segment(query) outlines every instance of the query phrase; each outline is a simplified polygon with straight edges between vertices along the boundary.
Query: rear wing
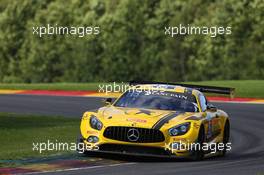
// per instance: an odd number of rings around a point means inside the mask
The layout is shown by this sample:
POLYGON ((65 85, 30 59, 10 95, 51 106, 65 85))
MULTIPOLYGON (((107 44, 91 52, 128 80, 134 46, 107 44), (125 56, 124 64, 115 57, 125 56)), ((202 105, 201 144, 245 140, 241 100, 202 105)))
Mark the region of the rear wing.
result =
POLYGON ((130 81, 129 84, 131 86, 146 84, 150 84, 165 85, 170 85, 181 86, 189 88, 192 88, 197 90, 201 92, 210 93, 221 94, 225 94, 230 96, 230 98, 234 98, 234 96, 235 88, 225 87, 209 86, 201 85, 197 85, 181 83, 168 83, 162 82, 144 81, 130 81))

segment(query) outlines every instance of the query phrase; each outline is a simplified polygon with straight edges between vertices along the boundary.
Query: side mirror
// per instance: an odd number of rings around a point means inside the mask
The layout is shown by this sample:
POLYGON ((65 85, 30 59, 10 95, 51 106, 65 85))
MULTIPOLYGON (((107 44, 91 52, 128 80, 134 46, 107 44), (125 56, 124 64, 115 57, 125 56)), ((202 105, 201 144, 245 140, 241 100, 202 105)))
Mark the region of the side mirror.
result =
POLYGON ((107 98, 104 100, 103 101, 106 105, 110 105, 112 102, 112 98, 107 98))
POLYGON ((212 104, 208 104, 207 106, 207 110, 212 112, 216 112, 217 110, 217 108, 212 104))

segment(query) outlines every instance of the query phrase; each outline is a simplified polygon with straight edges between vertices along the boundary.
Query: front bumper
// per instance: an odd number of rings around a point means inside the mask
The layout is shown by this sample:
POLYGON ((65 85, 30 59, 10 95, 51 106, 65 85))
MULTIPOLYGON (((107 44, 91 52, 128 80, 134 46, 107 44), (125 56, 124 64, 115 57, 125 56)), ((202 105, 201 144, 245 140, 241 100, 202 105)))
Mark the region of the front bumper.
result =
POLYGON ((166 144, 162 143, 161 142, 158 146, 157 143, 156 143, 152 145, 151 144, 147 145, 145 145, 134 143, 117 143, 113 142, 95 143, 91 143, 87 142, 87 140, 83 138, 79 138, 79 143, 83 143, 84 147, 80 149, 82 150, 77 152, 82 153, 86 153, 90 152, 97 153, 120 154, 125 155, 140 156, 149 157, 180 158, 186 158, 191 156, 192 152, 191 152, 187 150, 180 150, 182 151, 176 150, 171 150, 168 146, 166 149, 166 144))
POLYGON ((101 148, 97 151, 102 152, 117 153, 121 154, 138 155, 143 155, 148 156, 146 155, 152 156, 150 155, 168 156, 172 156, 173 154, 169 153, 171 152, 164 150, 166 149, 155 147, 151 147, 132 145, 127 145, 109 144, 103 144, 98 147, 101 148))
MULTIPOLYGON (((118 135, 120 137, 110 137, 105 133, 107 127, 106 123, 100 131, 94 129, 90 127, 89 120, 85 120, 83 119, 81 123, 81 142, 83 142, 86 147, 90 147, 84 151, 97 152, 106 152, 122 154, 142 155, 153 156, 185 157, 189 157, 192 153, 191 151, 182 149, 181 150, 175 149, 170 145, 180 142, 185 143, 192 143, 196 141, 198 133, 198 129, 191 124, 189 131, 183 135, 173 137, 169 135, 167 128, 161 128, 159 131, 164 135, 164 139, 159 139, 153 140, 151 136, 150 138, 144 136, 145 140, 140 140, 136 142, 130 141, 124 139, 124 133, 127 133, 127 131, 121 130, 115 130, 114 136, 118 135), (98 137, 98 141, 95 143, 91 143, 88 138, 92 136, 98 137), (145 142, 146 139, 149 142, 145 142)), ((140 132, 148 134, 153 136, 153 132, 148 132, 147 128, 142 127, 138 126, 139 127, 135 127, 140 130, 140 132)), ((155 132, 154 135, 156 136, 159 134, 155 132)))

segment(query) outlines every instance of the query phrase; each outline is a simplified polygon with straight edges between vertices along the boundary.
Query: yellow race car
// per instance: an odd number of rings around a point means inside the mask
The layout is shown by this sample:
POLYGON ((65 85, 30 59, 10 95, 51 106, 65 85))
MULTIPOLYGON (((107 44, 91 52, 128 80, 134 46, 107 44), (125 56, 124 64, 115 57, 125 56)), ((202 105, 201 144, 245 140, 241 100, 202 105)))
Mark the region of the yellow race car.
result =
POLYGON ((230 127, 230 123, 228 115, 223 111, 208 103, 207 99, 202 92, 208 92, 228 94, 233 93, 234 89, 230 88, 217 87, 155 82, 130 82, 131 87, 113 102, 109 99, 106 100, 106 106, 99 108, 96 112, 92 111, 85 112, 81 120, 80 131, 80 136, 77 143, 82 145, 78 150, 82 149, 84 153, 95 152, 99 152, 128 154, 148 156, 160 156, 186 158, 191 158, 194 160, 200 160, 209 155, 217 155, 224 156, 227 151, 231 149, 231 143, 229 143, 230 127))

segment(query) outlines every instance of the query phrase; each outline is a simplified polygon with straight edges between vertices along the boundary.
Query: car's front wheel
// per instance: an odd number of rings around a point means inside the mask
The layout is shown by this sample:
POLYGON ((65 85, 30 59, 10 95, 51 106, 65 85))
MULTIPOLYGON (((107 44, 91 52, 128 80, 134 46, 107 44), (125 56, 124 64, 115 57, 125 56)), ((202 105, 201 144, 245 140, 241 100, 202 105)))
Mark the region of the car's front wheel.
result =
POLYGON ((204 157, 204 152, 202 148, 205 141, 205 132, 204 127, 205 126, 201 125, 198 136, 196 144, 198 144, 201 146, 196 147, 195 150, 193 150, 192 160, 198 161, 203 159, 204 157))
POLYGON ((230 135, 230 124, 228 120, 227 120, 224 127, 223 138, 224 149, 222 150, 221 150, 220 154, 223 158, 226 154, 227 148, 228 141, 229 143, 230 135))

